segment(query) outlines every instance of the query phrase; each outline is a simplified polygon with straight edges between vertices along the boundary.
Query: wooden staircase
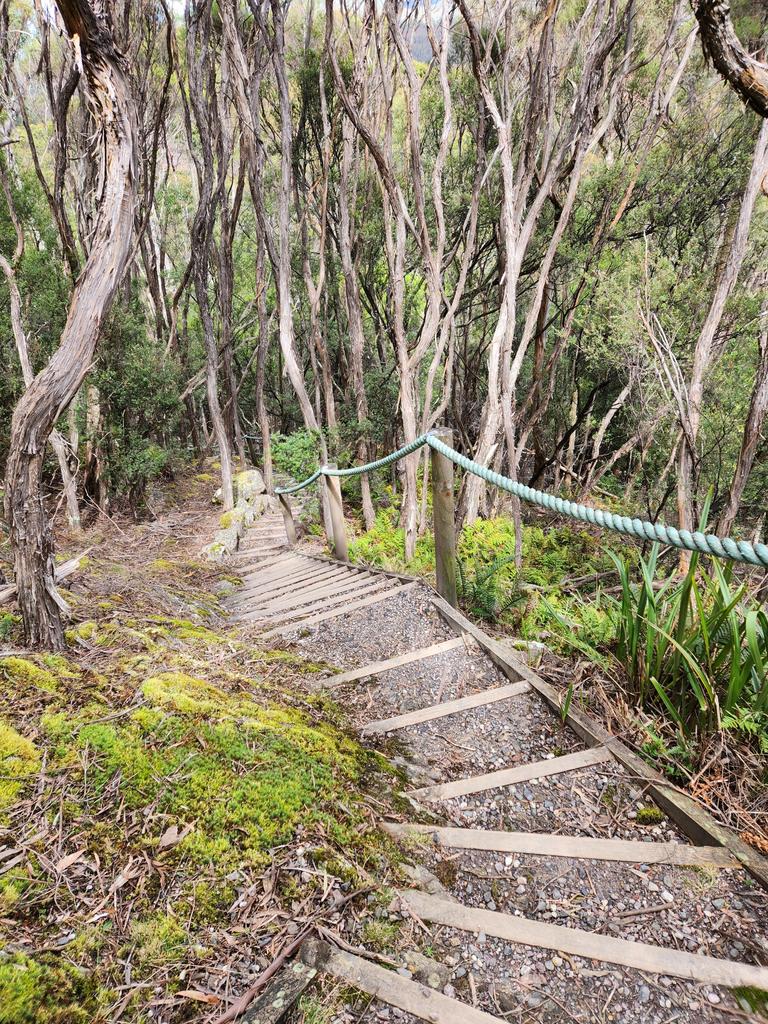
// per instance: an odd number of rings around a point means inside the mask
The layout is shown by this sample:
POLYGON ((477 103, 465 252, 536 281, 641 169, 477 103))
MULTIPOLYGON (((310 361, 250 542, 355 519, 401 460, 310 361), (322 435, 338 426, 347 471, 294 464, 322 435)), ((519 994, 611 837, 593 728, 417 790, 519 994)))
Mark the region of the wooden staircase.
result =
MULTIPOLYGON (((229 603, 234 617, 266 637, 296 635, 342 616, 375 615, 377 605, 422 585, 407 578, 289 550, 279 516, 267 516, 249 535, 236 560, 244 581, 229 603)), ((768 990, 768 967, 656 945, 509 913, 465 905, 448 892, 407 888, 397 892, 401 912, 426 928, 429 924, 495 937, 517 944, 701 984, 768 990)), ((405 821, 380 823, 382 828, 412 851, 419 836, 444 849, 492 851, 551 859, 574 858, 628 865, 683 865, 714 871, 729 868, 745 879, 744 864, 764 886, 768 880, 764 861, 734 836, 723 845, 722 829, 687 797, 675 803, 671 796, 664 810, 679 808, 674 819, 698 844, 602 839, 586 836, 457 827, 405 821)), ((302 992, 320 973, 358 989, 391 1006, 433 1024, 502 1024, 502 1018, 373 963, 376 954, 314 943, 306 946, 296 962, 275 978, 246 1016, 255 1024, 273 1024, 282 1019, 302 992)), ((396 734, 407 745, 410 729, 480 708, 494 708, 521 697, 553 707, 546 683, 505 655, 497 644, 436 597, 433 601, 458 635, 391 658, 352 668, 320 684, 334 693, 367 680, 368 685, 390 672, 463 648, 479 661, 490 656, 508 677, 508 683, 414 709, 403 693, 404 707, 399 713, 369 720, 360 729, 362 738, 396 734)), ((461 796, 610 765, 631 765, 646 778, 647 792, 666 793, 655 774, 597 724, 575 709, 562 717, 586 745, 561 757, 542 752, 539 760, 409 790, 404 794, 415 808, 434 820, 441 804, 461 796)))

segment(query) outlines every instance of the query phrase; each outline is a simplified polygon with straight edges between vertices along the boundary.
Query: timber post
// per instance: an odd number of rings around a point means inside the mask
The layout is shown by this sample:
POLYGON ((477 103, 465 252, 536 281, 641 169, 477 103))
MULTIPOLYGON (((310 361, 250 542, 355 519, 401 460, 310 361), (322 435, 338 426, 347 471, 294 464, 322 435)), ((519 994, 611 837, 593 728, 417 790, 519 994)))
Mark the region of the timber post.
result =
MULTIPOLYGON (((433 519, 435 546, 437 592, 453 607, 457 607, 455 510, 454 505, 454 473, 452 461, 434 449, 431 449, 431 462, 433 505, 433 519)), ((452 447, 453 432, 447 428, 438 428, 431 433, 447 446, 452 447)))
POLYGON ((278 498, 283 516, 285 529, 288 543, 291 548, 295 547, 297 540, 297 533, 289 498, 286 494, 278 494, 278 498))
MULTIPOLYGON (((345 527, 341 487, 339 478, 332 476, 324 476, 327 491, 331 522, 332 536, 328 538, 331 544, 335 557, 342 561, 348 561, 348 546, 345 527)), ((329 464, 328 469, 337 469, 336 464, 329 464)))

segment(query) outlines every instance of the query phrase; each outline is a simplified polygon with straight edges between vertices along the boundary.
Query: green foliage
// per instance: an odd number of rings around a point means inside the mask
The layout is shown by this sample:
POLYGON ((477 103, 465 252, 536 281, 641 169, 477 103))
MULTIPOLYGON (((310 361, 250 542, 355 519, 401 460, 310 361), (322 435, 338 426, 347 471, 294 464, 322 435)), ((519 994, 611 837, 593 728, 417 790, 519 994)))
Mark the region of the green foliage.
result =
POLYGON ((134 512, 141 505, 148 484, 168 471, 173 461, 182 458, 180 422, 183 409, 178 397, 181 389, 181 369, 177 362, 163 353, 147 334, 143 311, 136 296, 122 302, 112 311, 100 347, 95 381, 99 389, 101 409, 104 422, 99 427, 98 443, 107 451, 110 489, 113 493, 126 495, 134 512))
POLYGON ((305 430, 299 430, 287 435, 278 433, 272 435, 272 455, 275 468, 285 473, 296 481, 301 481, 313 473, 319 465, 320 457, 319 437, 317 433, 305 430))
POLYGON ((638 703, 658 708, 668 715, 683 735, 729 727, 756 739, 764 751, 768 751, 768 617, 764 609, 747 598, 745 586, 732 586, 733 566, 711 561, 711 576, 698 571, 698 556, 694 554, 683 578, 658 576, 658 549, 656 545, 648 559, 639 560, 640 581, 634 582, 628 564, 615 558, 621 581, 621 597, 613 602, 617 626, 616 656, 624 666, 638 703))
POLYGON ((526 599, 519 587, 508 589, 503 597, 498 577, 502 571, 514 563, 514 556, 505 556, 496 559, 490 565, 468 569, 462 559, 457 558, 457 589, 461 604, 470 614, 488 621, 495 621, 509 609, 526 599))
POLYGON ((416 552, 413 560, 406 562, 405 555, 405 530, 398 524, 399 514, 397 507, 391 506, 377 512, 374 526, 359 537, 350 540, 349 549, 352 561, 396 571, 403 571, 433 579, 435 570, 434 539, 431 532, 417 539, 416 552))

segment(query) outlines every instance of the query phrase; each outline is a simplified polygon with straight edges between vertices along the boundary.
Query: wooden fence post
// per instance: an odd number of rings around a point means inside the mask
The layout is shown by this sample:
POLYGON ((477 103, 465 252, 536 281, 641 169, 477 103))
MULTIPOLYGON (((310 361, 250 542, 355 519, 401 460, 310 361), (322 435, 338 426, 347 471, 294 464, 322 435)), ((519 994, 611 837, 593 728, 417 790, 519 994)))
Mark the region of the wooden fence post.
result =
MULTIPOLYGON (((340 481, 339 477, 329 476, 324 477, 327 493, 331 519, 332 532, 333 536, 329 538, 335 557, 340 560, 345 562, 349 560, 340 481)), ((337 468, 336 464, 329 464, 328 468, 333 469, 337 468)))
MULTIPOLYGON (((455 511, 454 506, 454 471, 452 461, 434 449, 430 449, 431 453, 431 464, 437 589, 439 594, 453 607, 457 607, 455 511)), ((440 428, 431 432, 443 443, 452 447, 452 430, 445 428, 440 428)))
POLYGON ((295 546, 297 542, 297 533, 289 498, 284 494, 279 494, 278 498, 281 506, 288 543, 291 548, 295 546))

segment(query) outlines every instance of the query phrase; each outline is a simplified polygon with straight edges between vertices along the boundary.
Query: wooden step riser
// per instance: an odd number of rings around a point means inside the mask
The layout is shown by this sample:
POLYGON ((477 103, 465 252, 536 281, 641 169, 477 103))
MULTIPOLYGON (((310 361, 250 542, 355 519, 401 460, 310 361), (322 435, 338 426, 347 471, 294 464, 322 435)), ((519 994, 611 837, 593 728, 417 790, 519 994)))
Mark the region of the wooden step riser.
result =
POLYGON ((399 893, 404 908, 411 910, 419 920, 476 933, 482 933, 526 946, 546 949, 662 975, 680 977, 694 982, 730 987, 747 986, 768 990, 768 969, 628 940, 497 912, 468 907, 449 899, 420 892, 409 890, 399 893))
POLYGON ((337 949, 321 968, 323 972, 338 980, 382 1001, 432 1024, 503 1024, 502 1019, 491 1015, 468 1004, 460 1002, 424 985, 406 978, 362 958, 337 949))
POLYGON ((350 615, 366 607, 384 600, 391 599, 411 590, 418 583, 414 582, 400 586, 395 585, 389 589, 361 600, 351 602, 340 609, 330 611, 319 615, 313 616, 297 625, 271 629, 261 635, 266 639, 276 636, 283 636, 302 628, 318 625, 330 619, 346 614, 350 615))
POLYGON ((445 800, 529 781, 597 765, 611 760, 611 752, 605 747, 596 747, 572 754, 518 766, 483 775, 411 791, 409 795, 419 800, 434 801, 445 800))
POLYGON ((456 714, 516 697, 530 692, 530 686, 525 682, 521 682, 483 691, 416 711, 370 723, 363 728, 363 735, 383 734, 456 714))
POLYGON ((360 669, 350 670, 335 676, 326 681, 322 681, 327 688, 333 688, 352 682, 382 674, 391 670, 444 653, 466 647, 465 640, 460 637, 455 637, 416 651, 411 652, 383 661, 370 664, 360 669))
MULTIPOLYGON (((306 585, 312 581, 318 579, 318 575, 313 568, 300 568, 291 573, 277 576, 268 583, 255 583, 251 586, 243 587, 238 592, 238 596, 245 597, 249 599, 261 599, 268 595, 270 599, 280 596, 293 587, 306 585)), ((319 580, 338 578, 343 578, 348 574, 343 570, 329 570, 319 575, 319 580)), ((258 580, 258 573, 255 579, 258 580)))
POLYGON ((244 613, 240 616, 242 621, 260 622, 266 625, 285 623, 312 615, 325 609, 329 609, 353 599, 374 593, 387 585, 387 581, 381 581, 371 584, 365 581, 348 590, 338 591, 334 594, 300 607, 291 611, 279 612, 270 616, 264 615, 260 612, 244 613))
POLYGON ((382 828, 394 838, 406 840, 425 836, 441 848, 471 850, 533 856, 596 860, 635 864, 659 864, 683 866, 702 866, 720 868, 738 868, 740 863, 723 847, 700 847, 677 843, 661 843, 546 834, 492 831, 414 824, 383 823, 382 828))
POLYGON ((279 612, 301 604, 306 604, 327 596, 333 596, 343 590, 360 586, 365 583, 369 584, 377 578, 367 573, 356 574, 346 573, 339 577, 333 577, 321 581, 316 584, 311 579, 307 586, 291 594, 259 602, 259 607, 267 615, 279 612))

